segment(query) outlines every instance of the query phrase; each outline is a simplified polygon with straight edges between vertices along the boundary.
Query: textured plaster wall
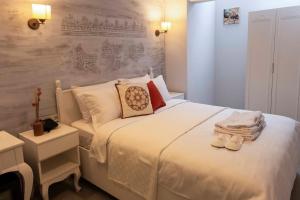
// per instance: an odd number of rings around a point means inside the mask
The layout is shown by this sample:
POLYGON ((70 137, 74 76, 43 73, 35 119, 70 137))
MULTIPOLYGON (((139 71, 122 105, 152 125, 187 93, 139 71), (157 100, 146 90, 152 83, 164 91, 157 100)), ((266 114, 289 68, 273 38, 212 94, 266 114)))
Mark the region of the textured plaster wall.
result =
POLYGON ((158 26, 161 19, 164 6, 162 0, 67 0, 51 1, 41 0, 37 2, 52 5, 52 19, 48 21, 35 32, 27 27, 27 21, 31 15, 31 0, 11 0, 1 2, 0 13, 0 129, 15 133, 29 129, 34 117, 34 111, 31 105, 34 88, 42 87, 41 115, 46 116, 56 114, 55 89, 55 79, 61 79, 64 88, 68 88, 72 85, 84 85, 108 81, 113 79, 131 77, 145 74, 152 68, 156 75, 164 72, 165 60, 164 37, 158 38, 154 36, 154 31, 158 26))

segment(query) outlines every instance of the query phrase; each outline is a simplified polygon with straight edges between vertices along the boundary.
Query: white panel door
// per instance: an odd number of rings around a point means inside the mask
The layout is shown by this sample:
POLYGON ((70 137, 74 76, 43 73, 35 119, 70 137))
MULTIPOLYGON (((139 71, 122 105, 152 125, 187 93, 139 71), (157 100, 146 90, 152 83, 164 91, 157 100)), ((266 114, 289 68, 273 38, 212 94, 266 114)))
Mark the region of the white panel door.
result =
POLYGON ((266 10, 268 11, 251 12, 249 16, 248 57, 247 77, 246 92, 246 108, 250 110, 260 110, 269 114, 271 110, 272 86, 272 69, 274 54, 274 48, 276 17, 276 10, 266 10))
POLYGON ((273 114, 283 115, 295 119, 299 119, 299 99, 300 61, 300 7, 293 7, 289 8, 278 9, 277 22, 277 30, 275 46, 275 64, 274 83, 273 87, 272 110, 273 114))

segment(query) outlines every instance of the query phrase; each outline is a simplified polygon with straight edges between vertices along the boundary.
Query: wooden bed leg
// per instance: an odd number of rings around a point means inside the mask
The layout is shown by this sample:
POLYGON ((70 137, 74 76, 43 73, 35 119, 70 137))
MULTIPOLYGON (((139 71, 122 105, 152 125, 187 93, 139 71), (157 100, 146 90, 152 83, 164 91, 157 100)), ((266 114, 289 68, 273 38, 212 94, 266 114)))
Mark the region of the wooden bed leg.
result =
POLYGON ((81 174, 79 169, 78 168, 75 170, 74 177, 74 184, 76 192, 78 192, 82 189, 81 188, 79 184, 79 181, 81 174))
POLYGON ((45 184, 40 186, 40 190, 42 197, 43 200, 49 200, 49 196, 48 192, 49 186, 48 184, 45 184))

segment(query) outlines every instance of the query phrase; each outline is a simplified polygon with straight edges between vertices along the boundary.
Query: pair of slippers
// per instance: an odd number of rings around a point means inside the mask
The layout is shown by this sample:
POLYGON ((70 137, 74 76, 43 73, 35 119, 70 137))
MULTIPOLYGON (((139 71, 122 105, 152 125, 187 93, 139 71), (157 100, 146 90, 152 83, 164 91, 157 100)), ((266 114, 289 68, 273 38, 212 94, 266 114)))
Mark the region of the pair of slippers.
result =
POLYGON ((225 148, 229 150, 236 151, 240 150, 244 141, 244 138, 242 136, 236 135, 233 136, 224 134, 219 134, 215 136, 211 144, 214 147, 221 148, 225 148))

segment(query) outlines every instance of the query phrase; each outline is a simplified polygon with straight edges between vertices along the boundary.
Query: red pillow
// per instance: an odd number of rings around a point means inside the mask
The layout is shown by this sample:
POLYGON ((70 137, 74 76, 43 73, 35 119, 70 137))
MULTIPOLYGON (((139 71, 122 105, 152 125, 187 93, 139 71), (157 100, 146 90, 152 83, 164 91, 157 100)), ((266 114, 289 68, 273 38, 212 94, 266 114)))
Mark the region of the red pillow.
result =
POLYGON ((158 89, 154 83, 155 82, 151 81, 147 83, 148 89, 150 94, 151 102, 154 112, 155 111, 160 108, 166 106, 166 104, 158 89))

